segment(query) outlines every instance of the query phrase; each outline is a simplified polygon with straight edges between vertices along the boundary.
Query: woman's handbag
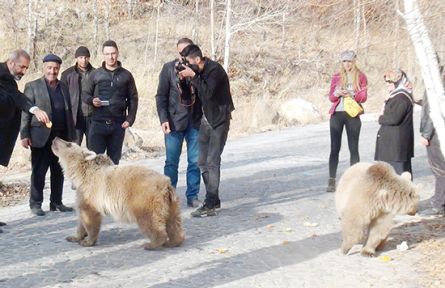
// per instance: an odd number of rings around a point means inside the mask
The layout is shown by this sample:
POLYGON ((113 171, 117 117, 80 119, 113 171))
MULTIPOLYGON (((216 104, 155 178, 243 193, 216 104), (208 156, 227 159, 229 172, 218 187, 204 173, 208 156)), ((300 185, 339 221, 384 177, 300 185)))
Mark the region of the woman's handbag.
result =
POLYGON ((344 110, 349 116, 354 117, 355 117, 363 113, 364 111, 360 104, 359 104, 351 97, 345 97, 344 100, 343 105, 344 103, 344 110))

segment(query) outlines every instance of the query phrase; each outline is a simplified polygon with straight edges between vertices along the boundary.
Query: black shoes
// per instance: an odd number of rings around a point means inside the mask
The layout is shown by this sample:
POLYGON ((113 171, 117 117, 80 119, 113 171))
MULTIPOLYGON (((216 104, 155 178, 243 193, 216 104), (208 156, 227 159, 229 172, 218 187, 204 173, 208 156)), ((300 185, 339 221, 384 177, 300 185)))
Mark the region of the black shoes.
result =
POLYGON ((7 224, 3 222, 0 222, 0 226, 6 226, 7 224))
POLYGON ((57 211, 57 210, 61 212, 72 212, 74 209, 70 207, 68 207, 62 204, 63 203, 59 204, 56 204, 50 203, 50 211, 57 211))
POLYGON ((32 213, 37 216, 44 216, 45 214, 45 212, 40 208, 42 207, 32 207, 31 210, 32 213))
POLYGON ((328 182, 328 186, 326 190, 326 192, 335 192, 336 190, 336 179, 334 178, 329 178, 328 182))
POLYGON ((196 217, 211 216, 216 216, 216 209, 215 207, 211 208, 208 208, 204 203, 204 205, 193 212, 191 214, 192 217, 196 217))

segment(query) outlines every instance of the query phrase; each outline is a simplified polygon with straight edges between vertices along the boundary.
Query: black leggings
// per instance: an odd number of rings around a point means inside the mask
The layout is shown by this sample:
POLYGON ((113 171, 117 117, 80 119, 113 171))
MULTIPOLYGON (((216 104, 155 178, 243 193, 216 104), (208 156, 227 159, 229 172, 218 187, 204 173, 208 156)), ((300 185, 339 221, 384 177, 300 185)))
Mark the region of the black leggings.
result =
POLYGON ((348 139, 348 143, 350 154, 350 166, 360 161, 359 150, 358 152, 359 141, 359 137, 361 126, 361 121, 359 117, 354 118, 349 116, 346 112, 334 112, 330 119, 330 127, 331 149, 329 160, 329 176, 334 179, 336 176, 339 159, 339 154, 341 146, 343 129, 345 125, 348 139))

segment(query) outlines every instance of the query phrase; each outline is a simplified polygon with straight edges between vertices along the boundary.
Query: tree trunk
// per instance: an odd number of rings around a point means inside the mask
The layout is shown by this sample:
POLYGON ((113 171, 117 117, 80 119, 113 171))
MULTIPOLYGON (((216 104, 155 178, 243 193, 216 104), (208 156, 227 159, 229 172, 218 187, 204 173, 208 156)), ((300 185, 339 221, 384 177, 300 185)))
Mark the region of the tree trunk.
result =
POLYGON ((211 59, 214 60, 216 59, 215 42, 214 23, 215 19, 215 9, 214 5, 215 0, 210 0, 210 5, 211 13, 210 18, 211 36, 211 59))
POLYGON ((158 43, 159 31, 160 13, 161 4, 162 4, 161 0, 160 0, 157 6, 157 11, 156 24, 155 39, 154 56, 154 60, 152 64, 154 65, 156 63, 158 51, 158 43))
POLYGON ((97 38, 98 30, 98 13, 97 4, 97 0, 93 0, 93 40, 94 47, 93 52, 94 50, 94 56, 97 56, 98 46, 98 36, 97 38))
POLYGON ((354 0, 353 7, 354 5, 354 11, 355 29, 355 41, 354 48, 356 52, 357 50, 359 45, 360 35, 360 23, 361 21, 360 0, 354 0))
POLYGON ((105 19, 104 24, 106 40, 110 40, 110 35, 109 22, 110 2, 109 0, 105 0, 104 3, 105 13, 104 17, 105 19))
POLYGON ((440 142, 442 154, 445 155, 445 94, 436 54, 426 28, 423 22, 422 16, 418 7, 416 0, 404 0, 405 13, 403 14, 416 54, 419 64, 420 62, 421 73, 423 78, 430 107, 430 115, 440 142))
POLYGON ((225 36, 224 57, 224 61, 223 66, 227 73, 228 71, 229 63, 230 51, 231 31, 231 0, 226 0, 226 15, 225 32, 225 36))

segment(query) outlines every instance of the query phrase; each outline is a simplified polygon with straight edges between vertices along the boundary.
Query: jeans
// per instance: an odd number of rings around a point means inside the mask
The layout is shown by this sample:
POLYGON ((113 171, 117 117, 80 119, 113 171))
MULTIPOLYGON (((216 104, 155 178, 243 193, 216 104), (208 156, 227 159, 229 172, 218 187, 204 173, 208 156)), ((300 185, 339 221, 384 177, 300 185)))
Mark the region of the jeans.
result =
POLYGON ((164 175, 170 177, 172 185, 176 188, 178 180, 178 167, 183 143, 185 138, 187 148, 187 163, 188 161, 186 180, 187 186, 186 195, 188 202, 197 199, 200 186, 200 170, 198 165, 199 145, 198 140, 199 130, 189 126, 185 131, 172 131, 168 134, 165 135, 166 159, 164 169, 164 175))
POLYGON ((221 157, 227 138, 230 124, 230 119, 214 129, 210 125, 205 118, 202 118, 199 134, 199 144, 200 148, 199 161, 199 165, 201 169, 203 179, 206 189, 206 194, 205 205, 210 208, 213 208, 219 200, 220 169, 221 157))
POLYGON ((336 112, 331 116, 330 123, 330 127, 331 149, 329 160, 329 177, 336 178, 337 169, 339 160, 339 154, 341 146, 343 129, 345 126, 348 140, 348 144, 350 153, 350 166, 360 161, 359 153, 358 149, 359 145, 359 138, 361 127, 361 121, 359 117, 351 117, 345 112, 336 112))
POLYGON ((119 121, 108 121, 110 120, 103 121, 93 120, 89 129, 89 133, 88 140, 89 147, 88 148, 98 154, 102 154, 106 151, 108 156, 109 156, 115 165, 119 164, 120 159, 121 159, 123 143, 125 134, 125 129, 121 127, 123 122, 119 121))
POLYGON ((409 172, 411 175, 411 179, 413 178, 412 173, 412 168, 411 159, 410 159, 406 161, 383 161, 386 162, 392 166, 397 174, 400 175, 404 172, 409 172))
POLYGON ((62 204, 62 198, 64 178, 63 171, 58 161, 58 157, 52 152, 51 147, 53 140, 56 136, 66 140, 67 131, 51 131, 50 136, 44 147, 40 148, 31 147, 31 157, 32 171, 31 178, 30 207, 41 207, 43 200, 43 191, 45 184, 45 177, 49 167, 50 171, 50 189, 51 187, 50 202, 53 204, 62 204))

